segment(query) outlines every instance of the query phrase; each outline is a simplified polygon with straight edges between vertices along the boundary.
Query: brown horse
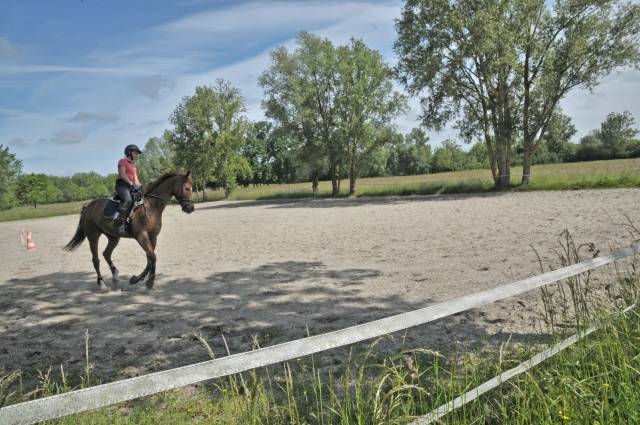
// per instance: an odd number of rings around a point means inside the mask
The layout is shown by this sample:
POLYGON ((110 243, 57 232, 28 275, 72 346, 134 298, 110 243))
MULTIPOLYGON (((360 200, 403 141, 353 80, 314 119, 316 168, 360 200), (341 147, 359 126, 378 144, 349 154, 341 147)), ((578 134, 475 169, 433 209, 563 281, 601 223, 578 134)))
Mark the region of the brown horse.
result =
MULTIPOLYGON (((124 237, 135 238, 147 255, 147 264, 142 273, 131 277, 130 284, 135 284, 142 280, 148 275, 145 285, 149 290, 153 287, 155 279, 156 256, 154 252, 156 245, 157 237, 160 232, 162 223, 162 214, 169 200, 174 196, 179 201, 184 212, 189 213, 195 211, 192 199, 192 181, 190 171, 185 174, 173 173, 166 173, 149 185, 145 192, 143 205, 132 212, 130 218, 130 235, 124 237)), ((97 274, 97 282, 101 290, 108 290, 100 271, 100 262, 98 252, 98 242, 101 235, 105 234, 108 239, 108 244, 103 253, 112 273, 112 282, 117 288, 119 272, 111 260, 112 253, 118 244, 121 237, 113 220, 104 217, 103 212, 108 199, 98 199, 90 202, 83 207, 76 233, 64 249, 70 251, 80 245, 85 238, 89 240, 93 264, 97 274)))

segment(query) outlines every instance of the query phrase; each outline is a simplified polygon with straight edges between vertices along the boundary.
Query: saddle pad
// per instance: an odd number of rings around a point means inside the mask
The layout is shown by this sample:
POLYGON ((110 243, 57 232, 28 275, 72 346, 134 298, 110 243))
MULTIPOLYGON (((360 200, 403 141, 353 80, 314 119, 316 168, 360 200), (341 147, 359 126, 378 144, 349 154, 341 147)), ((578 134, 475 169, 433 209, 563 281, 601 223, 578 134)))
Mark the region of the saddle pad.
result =
POLYGON ((103 212, 103 216, 106 218, 112 219, 117 211, 119 204, 119 202, 112 199, 109 199, 107 203, 105 205, 103 212))
MULTIPOLYGON (((105 206, 103 212, 103 216, 109 219, 113 219, 120 203, 120 198, 116 191, 108 201, 105 206)), ((135 210, 144 204, 144 198, 143 193, 137 192, 132 194, 133 202, 132 209, 135 210)))

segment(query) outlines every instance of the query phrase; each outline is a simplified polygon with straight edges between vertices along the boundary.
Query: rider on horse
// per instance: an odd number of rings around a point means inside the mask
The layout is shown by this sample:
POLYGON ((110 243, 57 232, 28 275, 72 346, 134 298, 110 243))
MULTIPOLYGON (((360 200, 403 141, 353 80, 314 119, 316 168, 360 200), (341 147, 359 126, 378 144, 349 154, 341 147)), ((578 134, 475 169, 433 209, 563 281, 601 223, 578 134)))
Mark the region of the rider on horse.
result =
POLYGON ((133 203, 131 193, 133 191, 141 191, 142 187, 138 178, 137 171, 134 161, 142 152, 135 144, 127 145, 124 151, 125 157, 119 160, 118 165, 118 177, 116 180, 116 190, 120 199, 120 204, 118 208, 118 212, 115 217, 115 220, 119 226, 118 231, 120 235, 126 235, 127 232, 125 226, 129 211, 133 203))

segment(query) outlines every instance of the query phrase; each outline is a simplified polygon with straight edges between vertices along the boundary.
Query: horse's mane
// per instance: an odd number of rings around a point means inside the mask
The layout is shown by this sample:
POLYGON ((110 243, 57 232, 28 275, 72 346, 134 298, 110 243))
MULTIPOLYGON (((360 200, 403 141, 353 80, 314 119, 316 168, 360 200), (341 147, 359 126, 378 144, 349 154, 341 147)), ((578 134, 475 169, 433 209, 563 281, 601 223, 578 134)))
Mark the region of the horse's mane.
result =
POLYGON ((167 180, 176 176, 181 175, 180 173, 174 172, 167 172, 162 175, 148 185, 145 191, 145 193, 149 193, 159 186, 161 184, 167 180))

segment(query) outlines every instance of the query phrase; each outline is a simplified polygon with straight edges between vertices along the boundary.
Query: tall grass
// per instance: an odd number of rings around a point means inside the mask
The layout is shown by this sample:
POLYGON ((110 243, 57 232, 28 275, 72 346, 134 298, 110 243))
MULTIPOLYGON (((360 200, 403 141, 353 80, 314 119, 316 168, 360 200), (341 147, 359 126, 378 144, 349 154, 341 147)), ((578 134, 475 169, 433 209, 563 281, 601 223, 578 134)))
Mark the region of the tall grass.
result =
MULTIPOLYGON (((540 345, 504 343, 496 350, 437 352, 424 348, 401 348, 398 354, 389 356, 377 349, 378 340, 365 347, 353 346, 344 365, 338 368, 323 363, 321 356, 311 356, 286 363, 223 378, 207 386, 174 391, 54 421, 59 424, 154 424, 158 423, 265 424, 388 424, 406 423, 432 410, 528 358, 540 349, 540 345)), ((595 323, 602 323, 598 331, 538 366, 444 417, 440 423, 461 424, 619 424, 640 424, 640 308, 635 308, 625 315, 609 315, 638 299, 639 277, 637 271, 638 259, 634 258, 625 266, 620 264, 598 279, 588 273, 572 278, 541 291, 544 308, 542 319, 548 333, 557 340, 595 323)), ((0 379, 0 403, 14 403, 29 397, 54 394, 90 384, 89 342, 87 337, 85 372, 74 387, 63 370, 41 374, 38 392, 21 393, 16 373, 0 379)), ((567 231, 557 252, 561 267, 598 255, 598 250, 591 244, 576 244, 567 231)), ((196 335, 212 357, 212 351, 202 336, 196 335)))
MULTIPOLYGON (((512 167, 512 180, 514 184, 506 190, 518 191, 541 190, 568 190, 606 188, 640 187, 640 158, 559 164, 538 165, 533 167, 531 183, 527 186, 518 185, 522 171, 521 167, 512 167)), ((355 196, 398 196, 472 193, 492 191, 494 186, 490 170, 466 170, 468 171, 448 172, 417 176, 401 176, 358 179, 355 196)), ((313 196, 310 183, 295 183, 241 187, 235 190, 228 199, 233 200, 256 200, 309 198, 313 196)), ((35 208, 29 206, 19 207, 0 212, 0 222, 79 213, 84 202, 41 205, 35 208)), ((331 197, 331 181, 322 181, 319 185, 318 197, 331 197)), ((224 190, 207 190, 207 201, 215 201, 224 199, 224 190)), ((348 182, 343 180, 340 196, 348 196, 348 182)), ((194 199, 198 202, 202 202, 202 193, 196 193, 194 199)))

